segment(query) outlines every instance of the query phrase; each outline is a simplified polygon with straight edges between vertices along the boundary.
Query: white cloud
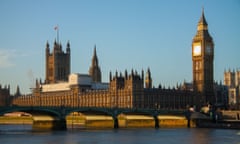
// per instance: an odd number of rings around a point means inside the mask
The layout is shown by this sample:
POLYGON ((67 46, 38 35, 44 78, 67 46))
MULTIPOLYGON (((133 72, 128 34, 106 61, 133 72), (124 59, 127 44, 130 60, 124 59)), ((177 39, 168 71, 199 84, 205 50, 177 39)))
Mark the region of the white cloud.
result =
POLYGON ((16 51, 14 50, 12 50, 0 49, 0 68, 6 68, 15 66, 14 62, 13 61, 13 60, 16 55, 16 51))

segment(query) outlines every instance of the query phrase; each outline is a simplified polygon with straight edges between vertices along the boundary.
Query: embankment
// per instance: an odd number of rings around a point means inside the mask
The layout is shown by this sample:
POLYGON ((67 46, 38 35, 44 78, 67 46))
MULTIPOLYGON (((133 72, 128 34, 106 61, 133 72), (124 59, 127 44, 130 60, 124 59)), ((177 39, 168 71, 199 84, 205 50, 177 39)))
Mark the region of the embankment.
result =
POLYGON ((32 117, 27 116, 15 117, 0 116, 0 124, 32 124, 33 122, 33 121, 32 117))
MULTIPOLYGON (((70 127, 91 128, 113 128, 114 124, 113 118, 109 117, 94 117, 74 116, 69 116, 66 118, 67 126, 70 127)), ((118 118, 118 122, 119 128, 130 128, 149 127, 154 128, 155 126, 155 122, 154 118, 150 117, 131 117, 127 116, 129 117, 120 117, 118 118)), ((160 128, 171 127, 187 127, 187 121, 185 118, 181 117, 163 116, 159 116, 158 119, 159 126, 160 128)), ((19 117, 7 117, 2 116, 1 118, 0 116, 0 124, 33 124, 33 118, 31 117, 23 117, 25 116, 19 117)), ((191 122, 191 127, 195 127, 195 123, 191 122)))

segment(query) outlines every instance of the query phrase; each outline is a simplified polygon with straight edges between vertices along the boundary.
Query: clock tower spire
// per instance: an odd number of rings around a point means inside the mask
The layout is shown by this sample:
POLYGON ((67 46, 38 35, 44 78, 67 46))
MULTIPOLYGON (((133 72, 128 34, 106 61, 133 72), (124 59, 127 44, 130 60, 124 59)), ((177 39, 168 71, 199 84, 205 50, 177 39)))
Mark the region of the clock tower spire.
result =
POLYGON ((194 90, 202 93, 202 97, 201 101, 205 103, 212 103, 212 105, 215 101, 214 90, 213 86, 214 82, 214 73, 213 69, 214 65, 213 61, 214 59, 214 44, 213 40, 208 31, 208 25, 206 19, 205 20, 204 10, 202 10, 202 14, 198 23, 197 30, 197 32, 192 42, 192 54, 193 84, 194 90))
POLYGON ((95 45, 92 59, 92 63, 89 69, 89 74, 92 78, 93 82, 101 82, 101 70, 98 63, 98 59, 96 49, 96 45, 95 45))

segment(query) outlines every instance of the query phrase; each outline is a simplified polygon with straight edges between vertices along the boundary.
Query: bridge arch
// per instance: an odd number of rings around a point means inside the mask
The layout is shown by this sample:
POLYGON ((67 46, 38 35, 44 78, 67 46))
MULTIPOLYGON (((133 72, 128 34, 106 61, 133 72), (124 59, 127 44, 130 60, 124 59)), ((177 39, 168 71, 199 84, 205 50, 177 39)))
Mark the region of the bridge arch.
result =
POLYGON ((67 110, 65 117, 66 117, 72 113, 75 112, 79 112, 85 115, 86 113, 86 116, 89 116, 89 113, 91 116, 91 114, 95 115, 95 114, 97 115, 108 116, 112 117, 113 122, 113 126, 114 128, 118 128, 118 122, 117 115, 115 114, 116 112, 114 111, 117 111, 110 108, 105 108, 89 107, 80 107, 78 108, 71 108, 67 110))
POLYGON ((158 114, 159 114, 158 112, 154 110, 138 109, 121 109, 118 113, 119 116, 120 114, 127 115, 132 115, 145 116, 152 117, 154 121, 154 126, 155 128, 159 128, 158 114))
POLYGON ((66 128, 66 121, 63 115, 65 113, 65 109, 60 108, 48 107, 16 107, 12 106, 14 107, 10 107, 2 108, 0 111, 0 115, 2 115, 6 113, 17 112, 25 112, 31 114, 33 122, 32 127, 35 130, 43 130, 45 129, 50 130, 48 129, 55 130, 65 130, 66 128))
POLYGON ((31 114, 33 116, 37 114, 46 114, 46 115, 60 118, 61 116, 61 114, 58 109, 47 108, 43 107, 7 107, 9 108, 4 108, 0 111, 0 115, 3 115, 7 113, 16 112, 25 112, 31 114))
POLYGON ((89 112, 93 112, 105 114, 111 116, 113 115, 111 110, 106 108, 97 108, 85 107, 82 107, 78 108, 73 108, 66 110, 65 116, 66 116, 72 113, 73 112, 82 112, 80 113, 89 112))

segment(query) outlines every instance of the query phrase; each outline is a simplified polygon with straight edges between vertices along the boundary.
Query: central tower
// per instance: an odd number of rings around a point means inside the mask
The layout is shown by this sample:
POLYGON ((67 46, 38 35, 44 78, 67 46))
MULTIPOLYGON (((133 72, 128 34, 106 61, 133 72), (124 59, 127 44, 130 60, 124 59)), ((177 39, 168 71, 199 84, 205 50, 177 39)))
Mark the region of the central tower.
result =
POLYGON ((53 50, 52 54, 50 51, 49 44, 47 41, 46 48, 46 75, 45 84, 54 83, 65 81, 69 80, 68 79, 68 75, 70 74, 70 46, 69 41, 66 46, 66 51, 65 53, 62 49, 62 45, 55 41, 54 44, 53 50))
POLYGON ((213 65, 214 55, 214 44, 213 40, 208 31, 208 25, 205 18, 204 13, 202 9, 202 14, 198 23, 197 30, 197 32, 192 42, 192 60, 193 68, 192 66, 193 74, 193 86, 195 91, 201 92, 203 97, 202 102, 207 103, 209 102, 213 104, 215 99, 213 86, 214 80, 213 82, 214 76, 213 71, 214 63, 213 65))
POLYGON ((101 82, 101 71, 98 63, 98 59, 96 51, 96 46, 95 44, 93 56, 92 58, 92 62, 91 65, 89 69, 89 74, 92 78, 93 82, 101 82))

